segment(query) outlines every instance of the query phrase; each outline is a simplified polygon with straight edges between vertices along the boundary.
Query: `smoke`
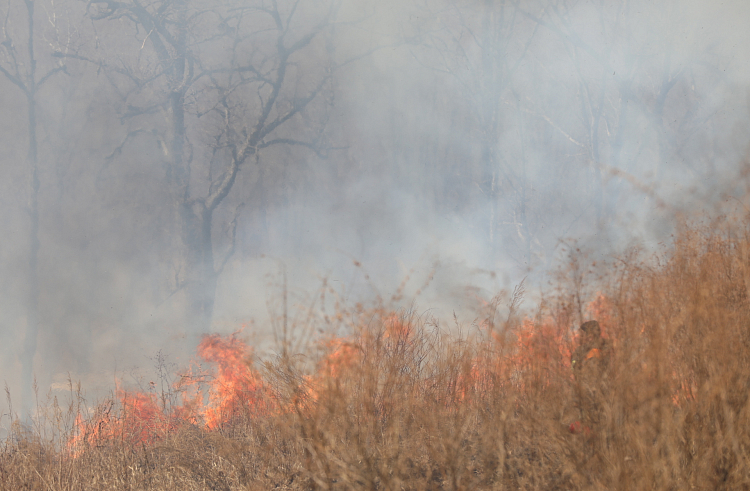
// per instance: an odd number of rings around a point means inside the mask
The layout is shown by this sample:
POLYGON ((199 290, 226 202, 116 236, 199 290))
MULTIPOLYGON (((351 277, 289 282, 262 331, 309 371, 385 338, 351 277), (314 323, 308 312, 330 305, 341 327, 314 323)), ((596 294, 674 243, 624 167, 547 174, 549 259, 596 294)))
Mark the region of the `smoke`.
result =
MULTIPOLYGON (((334 23, 294 63, 286 108, 295 106, 326 67, 337 67, 318 99, 285 130, 288 139, 301 135, 325 144, 323 153, 298 146, 269 147, 242 164, 233 188, 212 217, 213 259, 218 275, 211 331, 230 332, 243 325, 255 344, 272 350, 271 322, 286 289, 293 307, 308 305, 325 280, 348 303, 387 299, 405 283, 398 306, 428 310, 439 318, 471 323, 482 301, 525 280, 533 299, 573 246, 592 251, 592 259, 608 259, 637 243, 650 249, 667 242, 680 217, 722 213, 727 200, 744 203, 750 61, 747 2, 546 2, 459 2, 435 0, 407 2, 344 2, 334 23)), ((136 382, 151 370, 151 359, 160 348, 178 365, 188 362, 197 338, 187 327, 186 246, 181 236, 177 194, 169 190, 169 109, 159 102, 168 89, 156 76, 141 87, 130 80, 161 69, 144 33, 124 23, 93 19, 77 5, 56 2, 39 11, 39 68, 48 72, 65 61, 65 73, 51 78, 39 93, 40 133, 40 340, 34 367, 41 391, 62 388, 67 377, 82 379, 95 395, 117 376, 136 382), (83 53, 77 58, 52 57, 52 52, 83 53)), ((5 119, 1 222, 7 234, 0 252, 4 374, 13 394, 20 393, 18 354, 23 342, 28 245, 26 127, 20 117, 5 119)), ((188 95, 187 159, 191 159, 191 197, 201 197, 223 174, 232 132, 218 135, 222 120, 210 111, 220 99, 205 76, 188 95)), ((0 100, 7 114, 24 114, 21 94, 6 75, 0 100)), ((214 40, 195 48, 196 55, 218 67, 232 44, 214 40)), ((288 28, 295 39, 324 15, 309 5, 288 28)), ((196 28, 202 40, 230 28, 213 17, 196 28)), ((274 45, 259 35, 253 57, 271 56, 274 45)), ((250 90, 233 109, 260 104, 250 90)), ((24 34, 19 26, 3 35, 19 46, 24 34)), ((4 68, 13 68, 9 47, 3 53, 4 68)))

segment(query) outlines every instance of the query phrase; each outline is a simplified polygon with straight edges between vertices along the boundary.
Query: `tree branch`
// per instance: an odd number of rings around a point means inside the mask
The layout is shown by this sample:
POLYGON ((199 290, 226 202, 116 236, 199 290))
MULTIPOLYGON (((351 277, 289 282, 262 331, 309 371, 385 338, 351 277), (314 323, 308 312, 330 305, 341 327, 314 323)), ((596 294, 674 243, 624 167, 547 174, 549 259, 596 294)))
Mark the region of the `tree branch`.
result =
POLYGON ((292 109, 272 122, 265 126, 258 136, 258 140, 263 139, 277 128, 304 109, 318 95, 325 85, 327 81, 329 81, 331 76, 327 75, 320 81, 319 85, 304 98, 294 100, 292 109))
POLYGON ((340 150, 348 148, 346 147, 326 147, 322 148, 314 143, 288 138, 278 138, 271 140, 262 142, 257 147, 258 150, 276 145, 286 145, 301 146, 310 149, 320 158, 327 159, 329 150, 340 150))
POLYGON ((243 203, 239 204, 235 210, 234 216, 230 224, 231 228, 230 236, 231 238, 231 245, 219 267, 215 272, 217 276, 222 274, 225 267, 229 260, 234 255, 236 248, 236 230, 239 216, 242 209, 245 205, 244 201, 243 203))
POLYGON ((123 149, 128 142, 132 139, 139 134, 146 133, 152 133, 147 130, 141 128, 128 132, 119 145, 108 155, 105 158, 106 161, 110 161, 118 155, 121 154, 123 149))
MULTIPOLYGON (((153 79, 149 79, 145 81, 141 80, 134 76, 127 70, 110 65, 100 60, 95 60, 82 55, 69 53, 63 53, 59 51, 55 51, 51 56, 56 58, 75 59, 87 62, 98 66, 102 69, 123 75, 135 83, 139 87, 153 79)), ((157 75, 157 77, 161 75, 161 73, 157 75)))
POLYGON ((0 64, 0 72, 11 82, 20 88, 24 93, 28 95, 28 90, 24 83, 18 78, 12 74, 0 64))
POLYGON ((61 71, 67 73, 67 68, 65 65, 61 65, 51 70, 41 78, 39 82, 38 81, 37 86, 41 86, 52 76, 56 73, 61 71))

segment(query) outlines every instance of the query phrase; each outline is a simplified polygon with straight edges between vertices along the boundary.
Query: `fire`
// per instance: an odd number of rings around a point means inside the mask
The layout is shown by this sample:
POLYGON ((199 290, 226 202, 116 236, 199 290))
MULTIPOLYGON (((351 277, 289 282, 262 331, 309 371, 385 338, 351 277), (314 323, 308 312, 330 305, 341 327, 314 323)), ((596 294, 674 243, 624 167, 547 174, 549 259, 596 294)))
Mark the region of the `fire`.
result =
POLYGON ((573 348, 572 339, 567 335, 565 327, 557 325, 550 319, 539 322, 526 318, 516 333, 517 337, 516 352, 513 358, 513 365, 519 369, 530 369, 534 367, 546 367, 553 365, 558 369, 570 367, 570 359, 573 348))
POLYGON ((131 444, 148 445, 156 443, 183 424, 191 424, 215 429, 241 416, 257 415, 269 410, 271 406, 261 377, 252 367, 249 361, 251 350, 235 333, 225 337, 217 334, 206 336, 200 343, 197 350, 198 358, 216 367, 213 371, 196 370, 183 376, 172 390, 182 396, 182 404, 169 404, 152 392, 127 391, 118 388, 115 395, 119 406, 111 399, 96 408, 92 417, 86 419, 79 413, 74 424, 73 435, 68 442, 68 449, 73 456, 78 456, 89 446, 102 446, 115 441, 123 441, 131 444))
POLYGON ((356 343, 343 338, 336 338, 325 343, 325 348, 327 352, 322 361, 319 372, 319 376, 325 376, 333 378, 339 377, 343 370, 353 365, 359 357, 360 350, 356 343))
POLYGON ((113 401, 109 401, 101 405, 96 409, 94 417, 87 421, 80 413, 76 418, 73 436, 68 443, 68 449, 75 456, 80 455, 87 446, 102 446, 108 442, 119 441, 135 444, 150 445, 160 440, 169 432, 175 429, 178 425, 178 421, 174 415, 167 414, 160 405, 155 394, 126 391, 118 388, 117 395, 120 405, 119 411, 115 414, 113 401))
POLYGON ((155 394, 149 393, 120 391, 119 397, 122 408, 120 420, 122 427, 121 433, 127 433, 127 439, 134 443, 151 444, 161 439, 164 434, 175 428, 177 422, 160 407, 155 394))
POLYGON ((72 437, 68 440, 67 447, 72 456, 77 457, 81 455, 88 445, 97 446, 101 442, 114 440, 120 432, 121 425, 116 424, 117 428, 113 428, 113 422, 110 413, 112 409, 112 404, 107 404, 99 407, 91 421, 87 420, 79 413, 76 418, 72 437))
POLYGON ((264 386, 259 375, 251 366, 248 360, 250 349, 242 340, 233 335, 226 339, 217 334, 204 337, 198 347, 198 354, 200 358, 207 362, 216 364, 218 368, 215 376, 209 385, 208 396, 208 404, 203 410, 202 414, 205 425, 210 429, 219 427, 224 423, 240 416, 264 411, 266 403, 264 395, 264 386))
MULTIPOLYGON (((358 336, 349 338, 341 337, 335 338, 325 341, 322 345, 324 353, 315 378, 319 380, 325 377, 336 378, 340 377, 344 371, 357 363, 366 347, 375 341, 376 333, 364 329, 358 336)), ((380 340, 387 348, 393 349, 408 343, 413 335, 412 325, 400 314, 393 312, 383 316, 382 324, 383 329, 379 334, 383 335, 380 340)))
MULTIPOLYGON (((589 305, 588 310, 592 318, 598 319, 603 337, 610 339, 616 348, 619 340, 617 335, 614 311, 611 301, 604 294, 599 293, 594 300, 589 305)), ((693 374, 677 368, 673 359, 668 362, 673 366, 670 375, 672 386, 672 391, 671 400, 674 405, 679 406, 687 402, 695 400, 697 389, 693 374)), ((645 335, 646 324, 640 324, 637 329, 640 335, 645 335)), ((599 356, 598 350, 593 350, 587 357, 599 356)), ((646 368, 647 364, 643 361, 642 368, 646 368)))
POLYGON ((384 322, 385 330, 384 337, 394 343, 404 343, 409 341, 413 333, 412 325, 403 316, 396 313, 392 313, 385 317, 384 322))
MULTIPOLYGON (((279 393, 267 384, 249 360, 253 350, 235 333, 226 337, 216 334, 205 336, 197 347, 197 359, 208 366, 204 369, 198 362, 182 376, 166 399, 153 392, 116 390, 116 400, 100 406, 90 418, 78 417, 68 446, 72 455, 77 456, 88 446, 100 446, 115 441, 125 441, 131 444, 150 445, 160 441, 181 425, 188 424, 211 430, 230 424, 239 418, 256 417, 298 411, 307 412, 327 393, 325 387, 332 381, 337 383, 366 359, 370 350, 380 350, 408 358, 412 342, 418 340, 417 331, 409 319, 395 312, 379 316, 381 321, 376 329, 364 328, 355 336, 330 339, 322 345, 324 352, 315 372, 301 376, 301 385, 286 406, 279 403, 280 399, 271 395, 279 393)), ((550 318, 523 319, 515 329, 505 333, 492 332, 481 349, 457 372, 444 381, 448 404, 463 404, 494 391, 511 389, 515 391, 542 390, 572 378, 570 359, 576 343, 568 325, 550 318)), ((599 319, 602 330, 611 334, 614 328, 611 306, 605 296, 599 295, 590 306, 590 311, 599 319)))

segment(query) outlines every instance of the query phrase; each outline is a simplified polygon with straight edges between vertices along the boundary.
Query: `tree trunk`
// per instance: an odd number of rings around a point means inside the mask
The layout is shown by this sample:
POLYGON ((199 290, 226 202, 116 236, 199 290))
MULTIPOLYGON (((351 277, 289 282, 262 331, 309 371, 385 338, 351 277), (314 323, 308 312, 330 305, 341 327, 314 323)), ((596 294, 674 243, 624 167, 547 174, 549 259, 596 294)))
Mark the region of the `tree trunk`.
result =
POLYGON ((33 96, 28 100, 29 136, 30 140, 28 161, 30 168, 29 212, 30 216, 29 242, 28 291, 26 303, 26 319, 27 323, 24 341, 22 359, 22 409, 24 414, 31 409, 33 396, 33 368, 34 360, 37 350, 37 344, 39 321, 39 311, 38 307, 39 299, 38 261, 39 241, 39 217, 38 202, 39 186, 36 133, 36 117, 33 96))
POLYGON ((483 130, 482 153, 482 186, 488 206, 488 227, 487 234, 490 246, 495 247, 496 221, 496 216, 498 181, 497 169, 499 161, 497 153, 497 146, 500 114, 499 99, 502 82, 496 45, 498 40, 498 16, 502 19, 504 6, 499 5, 500 13, 495 11, 498 7, 493 0, 484 0, 484 14, 482 22, 482 45, 481 50, 482 71, 481 94, 479 99, 483 130))
POLYGON ((217 280, 214 264, 211 232, 212 218, 212 210, 206 207, 203 200, 190 200, 180 206, 183 241, 187 249, 186 266, 187 266, 186 291, 188 306, 187 328, 190 335, 195 336, 208 332, 210 327, 213 313, 217 280))
POLYGON ((39 235, 39 214, 38 199, 40 183, 38 172, 38 156, 36 106, 36 61, 34 55, 33 39, 34 33, 34 4, 32 0, 25 0, 28 18, 28 35, 29 77, 26 89, 28 117, 28 130, 29 144, 27 160, 30 176, 28 210, 30 218, 29 239, 28 290, 26 304, 26 319, 27 323, 22 352, 21 402, 22 406, 22 414, 29 414, 33 404, 33 370, 34 360, 37 350, 37 343, 39 323, 39 290, 38 267, 39 235))

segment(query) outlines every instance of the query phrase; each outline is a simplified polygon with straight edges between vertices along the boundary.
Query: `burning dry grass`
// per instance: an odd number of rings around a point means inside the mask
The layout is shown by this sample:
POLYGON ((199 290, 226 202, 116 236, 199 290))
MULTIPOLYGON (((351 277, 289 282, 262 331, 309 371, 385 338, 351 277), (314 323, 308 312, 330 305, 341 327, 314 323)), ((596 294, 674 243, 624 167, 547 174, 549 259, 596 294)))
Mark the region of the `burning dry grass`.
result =
POLYGON ((461 334, 448 334, 428 318, 383 309, 343 311, 334 317, 352 322, 351 336, 321 342, 303 357, 288 349, 258 370, 249 363, 247 347, 237 338, 206 337, 198 353, 214 371, 192 370, 164 395, 121 392, 89 415, 80 404, 60 409, 53 400, 40 412, 46 419, 33 429, 15 423, 0 454, 0 485, 4 489, 296 489, 440 490, 449 489, 750 489, 750 359, 750 234, 690 229, 681 234, 667 258, 644 261, 631 254, 610 269, 605 279, 589 284, 576 266, 571 289, 562 285, 530 318, 515 312, 521 291, 509 296, 507 309, 498 308, 502 297, 488 306, 486 317, 461 334), (594 349, 582 369, 570 366, 578 342, 574 328, 585 318, 598 318, 608 349, 594 349))

